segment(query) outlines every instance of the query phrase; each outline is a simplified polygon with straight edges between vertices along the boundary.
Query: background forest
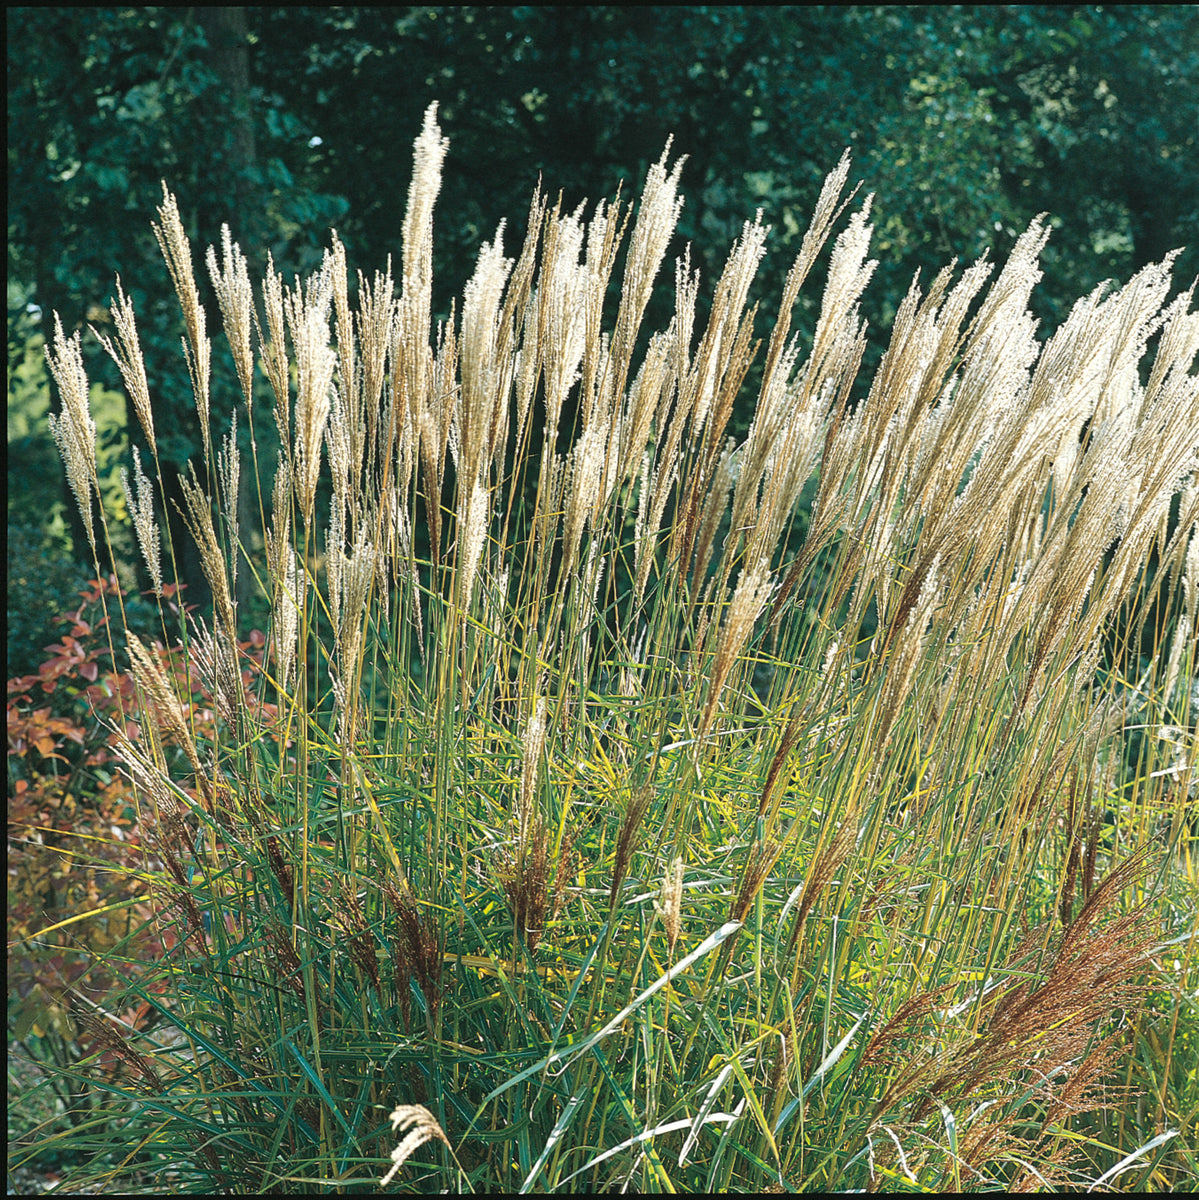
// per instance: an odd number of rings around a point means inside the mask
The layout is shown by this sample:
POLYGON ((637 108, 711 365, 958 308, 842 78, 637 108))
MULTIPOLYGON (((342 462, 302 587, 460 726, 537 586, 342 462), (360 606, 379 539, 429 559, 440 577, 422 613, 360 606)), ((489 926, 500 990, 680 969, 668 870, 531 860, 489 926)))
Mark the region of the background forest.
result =
MULTIPOLYGON (((863 311, 872 326, 887 328, 915 271, 928 278, 951 256, 970 262, 988 245, 1000 261, 1033 215, 1047 211, 1052 231, 1032 305, 1051 333, 1074 300, 1106 277, 1122 280, 1181 245, 1174 278, 1187 281, 1199 271, 1194 163, 1199 126, 1199 9, 1147 6, 753 8, 749 7, 12 8, 8 25, 9 677, 33 669, 55 632, 48 618, 73 606, 84 543, 45 421, 51 398, 41 345, 53 310, 69 331, 90 321, 103 333, 116 274, 136 307, 155 403, 171 415, 159 450, 169 477, 201 446, 187 379, 168 367, 178 349, 178 311, 149 227, 164 179, 179 198, 190 237, 200 246, 216 242, 226 220, 256 275, 270 256, 286 280, 317 265, 332 224, 355 264, 370 271, 398 252, 411 132, 433 99, 452 143, 438 212, 434 315, 448 316, 449 299, 469 276, 477 246, 502 220, 520 222, 539 173, 567 210, 622 187, 632 197, 673 134, 687 200, 667 262, 688 243, 705 279, 713 279, 746 214, 759 205, 773 234, 752 298, 776 296, 823 180, 846 146, 853 152, 852 177, 876 194, 874 254, 881 260, 863 311)), ((90 376, 115 390, 96 389, 102 475, 119 506, 117 466, 138 434, 117 388, 117 370, 90 334, 82 343, 90 376)), ((796 319, 806 334, 815 319, 815 298, 802 297, 796 319)), ((195 562, 182 565, 195 599, 206 591, 195 562)), ((733 432, 742 434, 748 413, 734 413, 733 432)))

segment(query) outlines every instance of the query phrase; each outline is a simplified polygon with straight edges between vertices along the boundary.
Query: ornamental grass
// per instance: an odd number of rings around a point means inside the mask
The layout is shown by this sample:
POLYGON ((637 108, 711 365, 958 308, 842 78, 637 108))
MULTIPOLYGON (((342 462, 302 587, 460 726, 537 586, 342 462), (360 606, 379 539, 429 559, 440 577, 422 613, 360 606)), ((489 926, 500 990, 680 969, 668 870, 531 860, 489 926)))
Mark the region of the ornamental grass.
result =
MULTIPOLYGON (((204 442, 183 484, 181 512, 213 596, 210 610, 162 606, 161 638, 127 638, 137 717, 108 731, 139 805, 138 899, 151 914, 100 956, 126 989, 107 1004, 73 990, 72 1017, 97 1048, 73 1076, 106 1099, 91 1123, 25 1139, 16 1157, 87 1146, 71 1182, 179 1193, 418 1191, 1185 1190, 1199 1184, 1192 1142, 1199 1035, 1195 849, 1199 512, 1199 322, 1190 288, 1172 297, 1171 258, 1082 298, 1049 338, 1028 312, 1049 227, 1036 218, 1000 266, 986 259, 910 285, 872 378, 863 378, 872 203, 847 194, 848 156, 828 176, 783 290, 766 315, 749 299, 769 228, 748 220, 715 281, 666 256, 682 206, 683 162, 667 147, 635 205, 616 199, 568 211, 538 189, 518 236, 501 224, 446 320, 433 321, 434 213, 447 146, 430 107, 416 142, 399 263, 355 277, 335 233, 319 271, 288 283, 269 264, 258 287, 231 233, 197 259, 166 186, 155 230, 181 304, 184 355, 204 442), (247 595, 269 616, 264 654, 245 652, 247 595), (205 714, 167 662, 178 646, 201 683, 205 714), (215 395, 214 352, 231 354, 238 395, 215 395), (651 295, 673 291, 673 316, 647 329, 651 295), (797 300, 823 287, 805 322, 797 300)), ((103 344, 121 370, 148 452, 131 463, 127 511, 153 587, 168 596, 182 549, 167 536, 152 380, 146 381, 132 303, 120 290, 103 344)), ((81 340, 58 327, 47 357, 63 403, 52 427, 100 569, 117 515, 101 511, 81 340)))

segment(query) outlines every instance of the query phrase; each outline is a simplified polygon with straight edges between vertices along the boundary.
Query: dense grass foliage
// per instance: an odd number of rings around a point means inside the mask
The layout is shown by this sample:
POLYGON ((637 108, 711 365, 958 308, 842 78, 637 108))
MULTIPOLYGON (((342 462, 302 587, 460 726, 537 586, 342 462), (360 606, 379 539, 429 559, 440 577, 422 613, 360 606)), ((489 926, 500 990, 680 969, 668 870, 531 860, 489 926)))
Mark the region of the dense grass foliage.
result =
MULTIPOLYGON (((161 537, 154 409, 130 302, 119 293, 109 339, 150 450, 128 475, 128 512, 163 607, 162 642, 127 636, 135 715, 107 731, 136 797, 145 860, 131 873, 151 914, 100 955, 127 990, 105 1003, 76 988, 63 999, 92 1056, 60 1071, 108 1097, 95 1120, 25 1139, 19 1158, 86 1145, 92 1159, 71 1178, 199 1193, 413 1190, 1039 1190, 1088 1186, 1168 1191, 1199 1181, 1188 1139, 1197 1044, 1194 834, 1199 483, 1199 323, 1189 291, 1171 300, 1170 260, 1080 300, 1052 338, 1041 340, 1027 308, 1047 230, 1036 220, 1000 269, 985 260, 910 287, 873 380, 858 379, 867 334, 857 306, 871 276, 869 198, 846 215, 847 158, 829 176, 767 335, 746 299, 769 232, 748 221, 714 282, 674 264, 675 316, 664 329, 641 327, 682 202, 668 146, 635 210, 614 200, 567 214, 537 193, 515 258, 497 230, 448 324, 430 325, 433 215, 445 145, 431 108, 416 144, 400 269, 353 282, 337 236, 319 272, 291 286, 270 270, 257 297, 231 238, 205 259, 244 399, 241 430, 211 432, 185 488, 186 521, 213 594, 212 616, 181 621, 166 603, 180 547, 161 537), (819 261, 826 281, 812 340, 791 335, 791 311, 819 261), (740 444, 726 435, 731 410, 756 355, 763 363, 752 425, 740 444), (251 593, 271 612, 264 653, 255 652, 240 615, 251 593), (267 386, 280 450, 255 427, 255 389, 267 386)), ((95 453, 79 342, 59 329, 48 357, 64 408, 52 424, 100 567, 111 518, 96 506, 95 453)), ((156 232, 183 307, 185 356, 203 429, 210 431, 211 338, 178 208, 166 190, 156 232)))

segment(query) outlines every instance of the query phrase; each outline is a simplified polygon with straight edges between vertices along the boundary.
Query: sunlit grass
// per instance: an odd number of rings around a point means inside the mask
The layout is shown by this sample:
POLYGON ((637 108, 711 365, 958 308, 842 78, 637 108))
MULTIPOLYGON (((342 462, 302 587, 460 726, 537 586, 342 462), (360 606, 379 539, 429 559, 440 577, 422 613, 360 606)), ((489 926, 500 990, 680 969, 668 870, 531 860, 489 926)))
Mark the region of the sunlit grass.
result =
MULTIPOLYGON (((201 738, 159 650, 130 640, 141 728, 113 733, 140 797, 147 880, 176 950, 141 966, 134 992, 163 1018, 146 1035, 81 1006, 77 1018, 123 1067, 98 1083, 115 1097, 110 1140, 133 1140, 187 1192, 373 1190, 380 1179, 418 1190, 1008 1190, 1104 1186, 1163 1191, 1196 1183, 1184 1132, 1193 1122, 1195 649, 1199 318, 1170 294, 1169 262, 1084 299, 1048 342, 1027 312, 1046 229, 1035 221, 999 271, 983 262, 911 288, 874 381, 854 391, 866 336, 857 303, 871 276, 869 200, 844 217, 848 159, 830 174, 766 340, 747 296, 768 232, 748 222, 716 282, 675 265, 676 316, 646 339, 640 324, 679 213, 679 164, 662 155, 635 211, 615 201, 565 215, 538 193, 515 258, 498 230, 448 325, 431 327, 432 216, 445 148, 431 108, 417 143, 399 271, 353 282, 338 240, 314 278, 290 285, 269 271, 256 305, 245 262, 229 237, 206 261, 243 394, 236 433, 210 437, 186 491, 185 514, 215 599, 211 619, 176 630, 219 718, 217 738, 201 738), (260 664, 239 653, 238 570, 270 603, 269 652, 260 664), (791 335, 790 310, 831 240, 821 316, 811 341, 791 335), (748 436, 728 438, 729 418, 754 355, 765 363, 748 436), (264 378, 272 392, 276 438, 252 405, 264 378)), ((118 300, 111 344, 152 454, 129 478, 129 507, 150 574, 162 583, 179 548, 158 543, 163 490, 132 308, 118 300)), ((187 362, 203 424, 231 400, 211 397, 209 328, 174 200, 165 193, 157 232, 183 305, 187 362)), ((79 343, 58 330, 49 359, 64 406, 54 425, 76 496, 90 515, 96 479, 79 343)), ((96 566, 111 538, 96 509, 96 566)), ((113 953, 139 960, 137 936, 113 953)))

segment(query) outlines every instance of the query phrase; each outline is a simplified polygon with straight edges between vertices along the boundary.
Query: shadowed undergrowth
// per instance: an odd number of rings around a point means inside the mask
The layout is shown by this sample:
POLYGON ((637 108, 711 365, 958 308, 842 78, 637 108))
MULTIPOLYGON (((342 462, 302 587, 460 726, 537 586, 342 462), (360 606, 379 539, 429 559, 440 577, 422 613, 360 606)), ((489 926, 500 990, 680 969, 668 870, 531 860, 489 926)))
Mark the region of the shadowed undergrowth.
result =
MULTIPOLYGON (((1000 269, 984 261, 911 286, 874 379, 857 380, 867 333, 857 306, 871 275, 869 199, 845 216, 848 158, 829 176, 767 335, 747 298, 768 230, 748 221, 716 282, 674 264, 675 315, 664 330, 641 327, 682 202, 667 148, 635 209, 615 201, 565 214, 538 192, 515 258, 500 227, 447 323, 430 320, 433 210, 446 148, 431 108, 416 144, 400 271, 353 280, 336 236, 319 273, 289 286, 270 268, 257 295, 231 238, 205 259, 242 395, 233 429, 208 439, 184 491, 185 516, 213 593, 212 617, 183 624, 163 606, 162 644, 128 636, 138 721, 109 731, 139 803, 140 895, 155 914, 102 956, 129 988, 107 1004, 74 992, 72 1018, 97 1052, 71 1072, 108 1095, 103 1124, 29 1137, 17 1157, 72 1145, 114 1150, 73 1177, 123 1181, 131 1162, 189 1192, 374 1190, 394 1157, 388 1186, 427 1190, 1007 1190, 1194 1187, 1187 1076, 1196 1048, 1193 838, 1199 499, 1193 289, 1171 300, 1170 261, 1080 300, 1061 329, 1042 341, 1027 308, 1048 230, 1035 220, 1000 269), (828 264, 813 336, 793 335, 790 315, 818 260, 828 264), (270 607, 266 654, 248 656, 239 611, 249 593, 270 607), (729 437, 732 410, 755 357, 763 365, 748 435, 729 437), (200 703, 179 680, 176 643, 199 680, 200 703), (138 1002, 155 1018, 141 1027, 118 1016, 138 1002)), ((127 509, 159 594, 180 550, 163 539, 153 406, 129 301, 119 292, 105 346, 119 365, 149 451, 130 471, 127 509)), ((111 518, 100 510, 81 344, 59 328, 48 358, 64 407, 52 424, 100 566, 111 518)), ((185 354, 203 430, 211 430, 212 342, 178 208, 166 189, 156 231, 183 307, 185 354)))

